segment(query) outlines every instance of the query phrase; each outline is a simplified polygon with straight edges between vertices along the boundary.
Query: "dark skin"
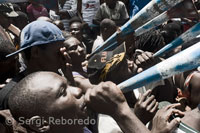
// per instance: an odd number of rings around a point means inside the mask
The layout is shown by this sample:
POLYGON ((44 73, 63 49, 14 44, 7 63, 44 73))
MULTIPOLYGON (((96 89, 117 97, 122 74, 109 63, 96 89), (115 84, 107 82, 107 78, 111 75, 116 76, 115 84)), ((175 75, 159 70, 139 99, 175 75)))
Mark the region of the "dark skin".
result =
POLYGON ((70 125, 66 124, 62 125, 56 124, 52 124, 48 123, 48 117, 50 116, 58 119, 62 117, 66 119, 85 119, 88 115, 89 108, 97 112, 107 114, 112 116, 118 123, 122 130, 121 131, 134 133, 138 132, 142 132, 146 133, 150 132, 139 120, 130 109, 120 89, 116 85, 111 82, 105 82, 98 85, 93 88, 88 90, 84 96, 80 88, 69 86, 66 79, 54 73, 50 72, 41 72, 29 81, 27 82, 30 84, 26 87, 32 95, 36 95, 39 101, 42 99, 46 101, 43 105, 38 104, 37 108, 46 108, 48 111, 48 113, 44 113, 42 112, 33 114, 39 114, 41 115, 30 116, 30 120, 34 123, 27 126, 31 129, 38 132, 46 132, 53 133, 57 132, 61 133, 65 133, 66 131, 79 133, 83 132, 83 125, 75 124, 70 125), (33 122, 42 117, 45 123, 41 123, 38 127, 37 124, 33 122))
POLYGON ((84 49, 80 42, 81 41, 79 41, 74 37, 72 37, 64 42, 65 46, 66 47, 62 49, 66 51, 65 55, 66 54, 69 55, 69 56, 72 61, 72 71, 75 71, 81 74, 82 75, 76 75, 75 74, 74 79, 77 87, 83 88, 82 89, 85 93, 87 89, 93 87, 93 86, 90 82, 87 77, 87 73, 83 70, 82 63, 84 60, 85 62, 85 54, 84 49))
POLYGON ((179 98, 179 97, 177 98, 178 102, 182 103, 182 110, 186 111, 192 109, 196 108, 196 107, 198 104, 200 100, 199 94, 200 94, 199 88, 200 86, 199 82, 198 82, 200 78, 200 73, 198 72, 194 73, 192 77, 189 82, 188 90, 184 89, 184 83, 186 79, 187 76, 195 70, 191 70, 189 71, 185 72, 181 74, 175 76, 175 83, 177 87, 183 90, 182 92, 185 97, 186 98, 179 98))
POLYGON ((63 44, 65 42, 55 42, 57 43, 49 44, 47 45, 45 50, 42 49, 37 47, 37 46, 31 48, 31 56, 29 60, 24 59, 27 66, 26 73, 27 75, 34 72, 43 70, 48 71, 50 71, 58 73, 58 69, 61 69, 64 75, 64 76, 68 78, 73 85, 74 83, 74 79, 72 78, 71 67, 71 60, 64 49, 63 44), (47 64, 50 63, 51 65, 47 64), (42 53, 42 57, 41 55, 42 53), (46 63, 47 62, 49 63, 46 63))
POLYGON ((145 94, 140 94, 140 96, 137 102, 134 107, 134 112, 139 119, 145 124, 151 120, 152 120, 152 119, 157 111, 158 107, 158 101, 157 103, 154 95, 149 95, 151 94, 151 90, 149 90, 144 93, 145 94))
POLYGON ((192 128, 198 130, 196 131, 200 131, 200 125, 199 127, 200 119, 200 112, 198 108, 196 108, 191 111, 185 112, 185 116, 181 119, 181 121, 192 128))
POLYGON ((149 131, 138 119, 132 112, 127 103, 122 93, 117 87, 116 85, 110 82, 106 82, 106 84, 101 83, 94 89, 90 89, 86 92, 85 97, 87 105, 93 109, 93 110, 98 112, 101 113, 111 115, 116 121, 120 127, 123 132, 132 132, 130 133, 143 132, 148 133, 149 131), (117 102, 121 103, 118 105, 115 103, 117 102), (108 109, 106 112, 105 109, 108 109), (102 101, 104 102, 99 102, 102 101), (103 91, 102 89, 103 87, 103 91))
POLYGON ((171 115, 173 114, 177 114, 181 116, 185 115, 183 114, 184 113, 178 110, 174 108, 181 105, 179 104, 172 104, 170 105, 169 105, 159 110, 156 114, 156 115, 153 120, 153 126, 151 132, 154 133, 168 133, 170 132, 177 127, 180 122, 181 121, 179 117, 172 119, 174 120, 169 121, 171 115))
POLYGON ((0 20, 0 25, 1 25, 5 28, 7 29, 12 22, 10 21, 12 20, 10 20, 6 17, 4 15, 0 14, 1 22, 0 20))
POLYGON ((82 42, 82 23, 78 22, 73 22, 70 26, 70 33, 74 36, 81 42, 82 42))
POLYGON ((200 85, 200 81, 199 83, 200 77, 200 73, 195 73, 192 78, 191 78, 189 87, 190 91, 189 90, 190 96, 188 100, 189 100, 189 105, 192 109, 196 108, 199 103, 200 99, 200 89, 199 91, 200 85))

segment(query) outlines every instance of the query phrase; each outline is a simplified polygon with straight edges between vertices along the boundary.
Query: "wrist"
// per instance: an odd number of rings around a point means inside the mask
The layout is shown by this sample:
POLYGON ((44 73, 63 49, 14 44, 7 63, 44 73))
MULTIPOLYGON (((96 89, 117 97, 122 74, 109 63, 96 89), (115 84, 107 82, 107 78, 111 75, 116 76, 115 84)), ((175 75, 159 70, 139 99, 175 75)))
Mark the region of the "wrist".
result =
POLYGON ((122 103, 122 104, 118 106, 115 110, 113 114, 110 115, 116 120, 123 119, 124 119, 124 120, 129 117, 129 114, 132 113, 132 112, 127 103, 122 103))

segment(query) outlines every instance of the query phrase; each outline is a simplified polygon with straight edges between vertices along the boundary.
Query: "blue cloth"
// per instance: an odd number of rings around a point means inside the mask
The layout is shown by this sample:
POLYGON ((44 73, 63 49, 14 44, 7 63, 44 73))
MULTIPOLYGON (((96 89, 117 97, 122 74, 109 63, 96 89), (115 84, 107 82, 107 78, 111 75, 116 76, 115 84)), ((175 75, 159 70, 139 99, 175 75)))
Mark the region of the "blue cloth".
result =
POLYGON ((62 31, 55 25, 49 22, 45 21, 37 20, 39 21, 35 21, 29 24, 22 30, 20 38, 20 49, 17 51, 13 53, 6 56, 7 57, 11 56, 20 52, 30 47, 34 46, 47 44, 65 40, 64 36, 62 35, 62 31))

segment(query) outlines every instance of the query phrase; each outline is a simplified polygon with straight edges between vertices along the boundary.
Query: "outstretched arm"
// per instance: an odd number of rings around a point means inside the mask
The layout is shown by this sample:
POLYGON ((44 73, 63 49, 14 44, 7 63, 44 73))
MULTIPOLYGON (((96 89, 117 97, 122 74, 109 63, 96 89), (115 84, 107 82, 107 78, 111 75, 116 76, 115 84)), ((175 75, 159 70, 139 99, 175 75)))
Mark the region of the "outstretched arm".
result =
POLYGON ((128 105, 122 92, 121 91, 114 83, 110 82, 103 82, 101 83, 93 88, 94 89, 88 89, 85 95, 85 99, 88 107, 95 111, 99 113, 106 114, 112 116, 118 124, 122 131, 126 133, 136 133, 140 132, 145 133, 150 132, 145 126, 136 116, 131 110, 128 105))

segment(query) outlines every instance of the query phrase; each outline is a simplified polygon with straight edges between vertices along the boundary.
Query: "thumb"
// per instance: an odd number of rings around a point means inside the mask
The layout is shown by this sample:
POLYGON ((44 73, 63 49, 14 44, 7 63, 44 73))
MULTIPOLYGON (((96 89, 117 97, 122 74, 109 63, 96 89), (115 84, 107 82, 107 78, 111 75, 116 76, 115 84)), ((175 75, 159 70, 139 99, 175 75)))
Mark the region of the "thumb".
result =
POLYGON ((180 124, 181 120, 178 116, 177 118, 175 118, 169 123, 168 127, 170 130, 171 131, 175 128, 180 124))

